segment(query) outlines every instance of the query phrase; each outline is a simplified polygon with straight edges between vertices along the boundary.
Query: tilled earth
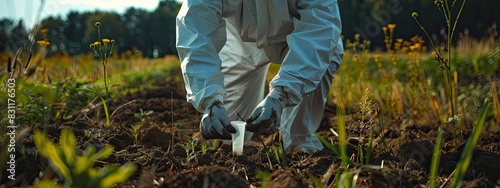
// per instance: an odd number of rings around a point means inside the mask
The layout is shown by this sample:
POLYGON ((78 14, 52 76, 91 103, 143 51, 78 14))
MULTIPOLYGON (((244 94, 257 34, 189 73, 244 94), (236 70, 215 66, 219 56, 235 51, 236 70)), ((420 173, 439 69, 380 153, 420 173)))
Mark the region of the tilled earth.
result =
MULTIPOLYGON (((181 88, 172 84, 160 89, 148 89, 113 100, 109 104, 112 115, 112 126, 104 127, 105 117, 99 106, 80 115, 49 127, 48 131, 50 136, 57 138, 62 128, 71 126, 77 138, 79 149, 83 150, 87 145, 93 145, 99 148, 109 144, 114 147, 114 154, 98 165, 135 163, 138 167, 136 173, 126 182, 116 187, 261 187, 265 183, 269 187, 317 187, 316 180, 329 187, 334 186, 335 178, 343 169, 341 159, 327 148, 313 155, 298 153, 287 153, 285 159, 278 160, 274 157, 273 148, 279 148, 279 134, 263 137, 263 142, 255 138, 244 149, 243 155, 233 155, 230 146, 211 140, 205 141, 197 136, 199 122, 201 115, 186 102, 181 88), (131 124, 143 124, 136 145, 130 130, 131 124), (141 120, 133 116, 142 110, 149 111, 153 112, 141 120), (93 132, 90 136, 85 134, 85 130, 93 132)), ((430 164, 435 139, 437 135, 437 125, 409 125, 402 130, 388 121, 383 130, 375 123, 374 128, 374 147, 369 164, 383 166, 383 169, 376 170, 364 168, 360 165, 352 167, 351 171, 359 173, 356 183, 357 187, 424 187, 428 181, 430 164), (383 143, 380 134, 386 139, 383 143)), ((475 152, 463 187, 492 187, 500 185, 500 136, 499 132, 483 131, 475 152)), ((471 132, 470 128, 460 131, 455 140, 451 130, 445 130, 445 138, 440 165, 438 185, 447 185, 466 140, 471 132)), ((349 135, 348 151, 353 161, 357 159, 358 145, 361 141, 366 144, 369 132, 356 133, 358 121, 347 115, 346 122, 349 135)), ((322 136, 336 144, 338 139, 330 129, 337 130, 336 104, 328 103, 319 132, 322 136)), ((24 182, 30 182, 44 175, 39 171, 45 172, 49 170, 37 168, 38 157, 19 158, 18 177, 24 177, 24 182)), ((24 141, 26 148, 34 150, 33 141, 27 136, 24 141)))

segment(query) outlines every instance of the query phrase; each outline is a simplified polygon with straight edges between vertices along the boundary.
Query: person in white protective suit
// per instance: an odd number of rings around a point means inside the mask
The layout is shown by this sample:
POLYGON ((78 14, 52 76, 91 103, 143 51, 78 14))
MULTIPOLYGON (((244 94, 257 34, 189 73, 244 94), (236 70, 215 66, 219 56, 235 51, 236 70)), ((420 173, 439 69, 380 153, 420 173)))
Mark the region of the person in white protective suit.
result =
POLYGON ((230 125, 231 120, 239 120, 237 113, 248 119, 246 129, 257 134, 271 134, 280 129, 284 147, 287 152, 299 151, 313 154, 324 147, 314 134, 320 124, 334 73, 341 64, 343 49, 341 38, 341 22, 337 0, 185 0, 177 16, 177 39, 176 43, 187 94, 187 99, 196 109, 204 114, 200 123, 200 132, 205 139, 231 139, 230 133, 236 133, 235 128, 230 125), (269 93, 265 96, 265 79, 270 62, 281 64, 279 71, 269 84, 269 93))

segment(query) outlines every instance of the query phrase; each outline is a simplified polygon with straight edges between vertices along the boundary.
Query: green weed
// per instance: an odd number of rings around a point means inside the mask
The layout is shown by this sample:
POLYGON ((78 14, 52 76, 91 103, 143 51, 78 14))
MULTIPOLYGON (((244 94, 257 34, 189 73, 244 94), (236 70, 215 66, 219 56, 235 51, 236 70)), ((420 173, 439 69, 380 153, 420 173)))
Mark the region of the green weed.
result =
POLYGON ((136 125, 131 125, 131 127, 130 131, 134 138, 134 145, 138 145, 139 144, 138 140, 139 132, 140 134, 140 129, 142 126, 142 124, 134 124, 136 125))
POLYGON ((286 156, 286 154, 281 141, 279 142, 279 146, 274 146, 274 144, 271 148, 274 157, 277 161, 278 165, 281 167, 287 167, 288 165, 288 160, 286 156))
POLYGON ((109 94, 107 80, 107 71, 106 67, 109 59, 112 56, 114 44, 115 44, 115 40, 113 39, 101 38, 101 34, 100 30, 101 24, 100 22, 96 22, 95 25, 97 28, 98 40, 89 45, 91 46, 90 47, 93 51, 96 57, 97 56, 100 60, 100 62, 103 67, 104 82, 106 94, 106 99, 110 98, 109 97, 109 94))
MULTIPOLYGON (((457 0, 438 0, 434 2, 441 13, 442 13, 445 19, 446 25, 446 44, 442 44, 438 47, 434 43, 432 39, 425 28, 421 24, 418 19, 418 13, 416 12, 412 13, 412 16, 416 22, 425 33, 432 46, 434 52, 435 58, 439 63, 439 67, 442 69, 446 96, 447 96, 450 107, 451 115, 450 113, 449 117, 454 117, 457 113, 457 98, 456 89, 457 83, 456 79, 453 79, 454 69, 455 66, 453 62, 452 55, 452 46, 453 36, 455 33, 456 26, 460 17, 465 4, 467 0, 463 0, 455 16, 453 13, 453 10, 456 4, 457 0)), ((453 125, 455 125, 455 121, 453 121, 453 125)))
POLYGON ((186 143, 179 143, 181 147, 185 150, 187 156, 187 160, 186 161, 188 162, 195 158, 196 158, 197 154, 196 148, 198 144, 198 140, 196 139, 192 139, 190 136, 183 133, 185 137, 186 141, 186 143))
MULTIPOLYGON (((134 173, 136 169, 135 165, 131 165, 129 164, 121 166, 117 165, 106 166, 99 169, 95 168, 94 167, 95 162, 109 157, 113 151, 113 147, 107 146, 97 152, 94 146, 88 146, 82 155, 78 155, 76 139, 70 128, 66 128, 61 131, 60 142, 58 146, 51 142, 43 132, 39 130, 34 130, 34 136, 35 145, 41 156, 47 158, 52 168, 59 175, 64 179, 64 187, 111 187, 117 184, 125 181, 134 173)), ((49 180, 43 180, 41 185, 50 185, 49 180)))
POLYGON ((372 149, 373 135, 373 124, 375 116, 376 116, 375 111, 375 106, 372 101, 369 97, 369 90, 365 88, 365 91, 360 100, 356 104, 355 110, 356 114, 355 115, 358 120, 359 124, 357 132, 358 132, 358 136, 359 140, 358 149, 359 154, 358 155, 359 162, 364 165, 370 164, 369 162, 373 148, 372 149), (364 143, 362 135, 366 129, 370 130, 368 141, 366 148, 364 148, 364 143), (363 151, 366 151, 366 155, 364 155, 363 151))
POLYGON ((135 113, 134 116, 137 119, 141 120, 142 123, 146 118, 149 115, 153 113, 153 111, 151 110, 144 111, 141 107, 139 110, 141 111, 139 113, 135 113))

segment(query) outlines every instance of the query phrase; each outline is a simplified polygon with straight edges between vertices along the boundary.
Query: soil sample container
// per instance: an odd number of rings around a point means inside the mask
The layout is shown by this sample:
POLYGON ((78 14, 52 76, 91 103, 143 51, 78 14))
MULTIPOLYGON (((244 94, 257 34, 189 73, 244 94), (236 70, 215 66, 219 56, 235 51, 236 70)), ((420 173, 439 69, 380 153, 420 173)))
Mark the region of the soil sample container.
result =
POLYGON ((244 144, 248 143, 253 135, 253 133, 245 130, 246 122, 242 121, 232 121, 231 124, 236 130, 236 133, 232 134, 232 147, 233 153, 238 154, 242 154, 243 152, 243 148, 244 144))

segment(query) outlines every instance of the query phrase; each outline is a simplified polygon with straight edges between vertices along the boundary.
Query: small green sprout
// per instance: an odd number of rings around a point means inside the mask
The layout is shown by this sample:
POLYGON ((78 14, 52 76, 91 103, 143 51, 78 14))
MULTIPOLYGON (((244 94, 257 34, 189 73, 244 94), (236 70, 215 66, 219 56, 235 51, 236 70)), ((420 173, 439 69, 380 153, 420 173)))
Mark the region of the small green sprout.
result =
POLYGON ((85 135, 86 137, 90 137, 92 134, 92 130, 84 130, 85 135))
POLYGON ((139 109, 140 111, 139 113, 135 113, 134 116, 136 118, 142 121, 144 121, 146 117, 154 112, 155 111, 149 110, 145 111, 141 108, 139 109))
POLYGON ((142 124, 138 124, 134 125, 132 123, 130 131, 134 138, 134 145, 138 145, 139 144, 138 139, 139 134, 140 130, 140 129, 142 126, 142 124))

